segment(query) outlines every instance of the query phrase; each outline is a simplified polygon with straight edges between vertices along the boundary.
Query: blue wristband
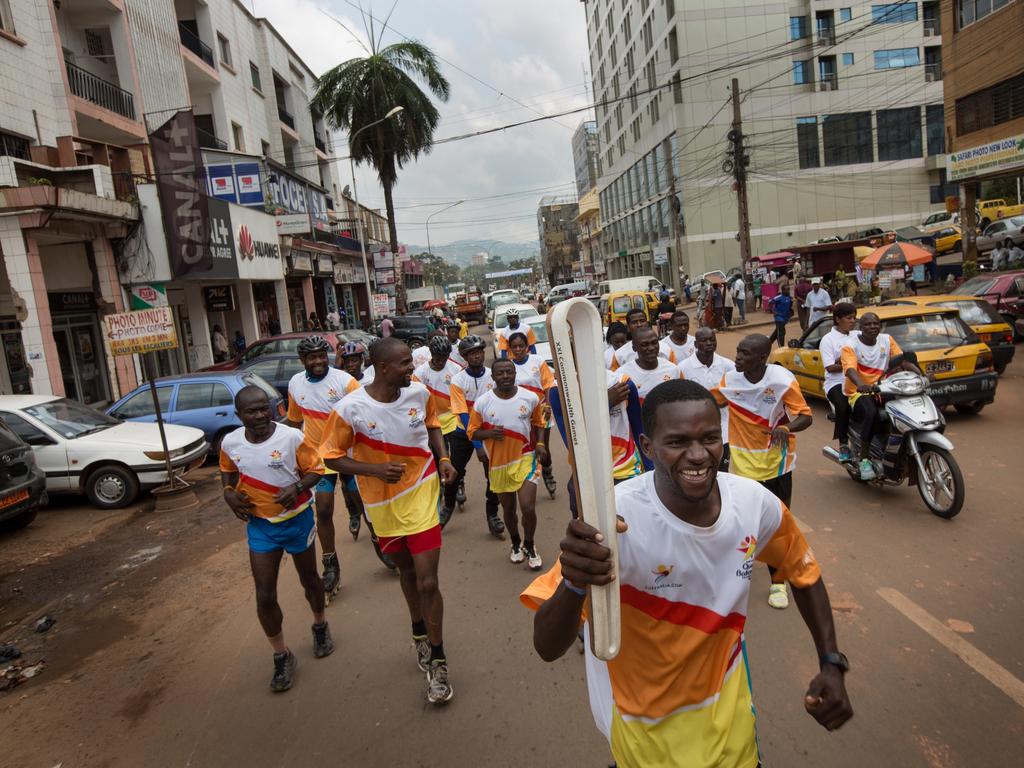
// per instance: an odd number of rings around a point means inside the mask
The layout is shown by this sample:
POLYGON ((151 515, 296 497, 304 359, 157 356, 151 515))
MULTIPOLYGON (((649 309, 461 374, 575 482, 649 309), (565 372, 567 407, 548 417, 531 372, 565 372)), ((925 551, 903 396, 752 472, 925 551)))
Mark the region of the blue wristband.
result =
POLYGON ((562 582, 565 587, 570 591, 579 596, 585 597, 587 593, 585 588, 581 588, 577 586, 567 579, 563 577, 562 582))

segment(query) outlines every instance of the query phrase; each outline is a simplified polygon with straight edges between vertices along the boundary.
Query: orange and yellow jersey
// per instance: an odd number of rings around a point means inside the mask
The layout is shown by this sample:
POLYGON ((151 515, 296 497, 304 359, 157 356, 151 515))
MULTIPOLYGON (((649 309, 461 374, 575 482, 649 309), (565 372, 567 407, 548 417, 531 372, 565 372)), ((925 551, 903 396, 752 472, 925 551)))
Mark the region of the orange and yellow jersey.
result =
POLYGON ((263 442, 253 443, 246 438, 243 426, 223 436, 219 459, 220 472, 238 474, 239 478, 234 490, 247 495, 253 505, 253 514, 272 523, 279 523, 296 516, 311 504, 314 492, 306 490, 299 494, 292 506, 287 509, 274 501, 275 495, 281 490, 298 482, 305 475, 311 473, 324 474, 324 467, 315 444, 299 430, 277 422, 271 436, 263 442))
POLYGON ((720 407, 728 407, 728 430, 732 473, 760 481, 780 476, 794 470, 796 458, 796 436, 791 433, 782 447, 771 446, 771 432, 775 427, 786 424, 799 415, 812 413, 803 396, 794 375, 780 365, 769 364, 760 382, 750 382, 743 373, 736 371, 726 372, 717 386, 710 390, 720 407))
MULTIPOLYGON (((682 521, 666 508, 655 491, 654 473, 648 473, 616 485, 616 510, 629 526, 619 537, 619 571, 616 578, 621 600, 621 649, 614 659, 605 663, 592 655, 587 631, 585 665, 592 713, 619 766, 653 768, 755 768, 759 758, 744 632, 751 580, 755 559, 773 566, 795 587, 809 587, 821 578, 820 569, 789 511, 773 494, 749 479, 719 473, 720 517, 709 528, 697 528, 682 521)), ((562 579, 559 565, 535 580, 519 597, 532 610, 552 596, 562 579)))
POLYGON ((517 387, 514 395, 507 399, 500 398, 493 390, 484 394, 474 403, 467 431, 471 440, 479 429, 504 428, 504 440, 487 439, 482 441, 489 463, 489 479, 491 490, 497 493, 517 491, 524 483, 534 479, 536 472, 532 427, 545 427, 546 419, 539 396, 523 387, 517 387))
POLYGON ((513 362, 516 366, 516 384, 538 395, 542 402, 546 401, 548 391, 556 384, 552 371, 543 358, 535 354, 529 354, 526 359, 521 362, 513 359, 513 362))
POLYGON ((476 400, 485 393, 493 389, 494 385, 490 370, 484 366, 479 376, 473 374, 468 367, 453 377, 450 388, 452 411, 459 421, 459 429, 465 431, 468 426, 470 413, 476 400))
POLYGON ((449 359, 452 362, 456 363, 461 368, 467 367, 467 363, 458 350, 457 344, 453 344, 449 359))
POLYGON ((888 369, 892 359, 903 352, 895 340, 889 334, 879 333, 874 345, 866 345, 859 336, 850 335, 851 339, 848 345, 842 348, 840 355, 844 378, 843 385, 843 393, 849 396, 857 394, 856 386, 846 373, 850 369, 856 370, 864 384, 873 384, 880 380, 888 369))
POLYGON ((507 356, 509 349, 509 340, 510 336, 516 333, 521 333, 526 336, 528 348, 533 349, 537 346, 537 340, 536 335, 532 327, 521 322, 518 328, 512 329, 507 325, 497 331, 497 340, 499 356, 507 356))
MULTIPOLYGON (((634 384, 630 388, 630 393, 626 400, 609 408, 613 479, 617 481, 623 480, 643 473, 644 466, 635 435, 641 433, 639 412, 640 406, 639 397, 634 384)), ((620 376, 607 370, 606 384, 609 388, 620 381, 620 376)))
POLYGON ((346 397, 335 407, 327 424, 320 450, 323 459, 333 459, 348 456, 357 461, 374 464, 400 462, 406 466, 400 482, 392 484, 376 477, 355 475, 358 490, 370 520, 379 536, 407 536, 427 530, 438 524, 439 483, 436 464, 428 442, 428 428, 439 428, 436 408, 424 384, 414 382, 400 390, 398 398, 394 402, 382 403, 374 399, 364 387, 346 397))
POLYGON ((635 359, 622 366, 615 371, 618 381, 630 381, 636 386, 641 405, 648 394, 658 385, 669 380, 681 378, 681 374, 677 366, 662 357, 658 357, 656 368, 649 370, 641 367, 635 359))
POLYGON ((456 429, 459 420, 452 412, 451 404, 450 387, 453 377, 462 370, 458 364, 448 359, 441 371, 435 371, 429 362, 416 369, 412 379, 425 385, 430 395, 437 413, 440 426, 443 434, 448 434, 456 429))
MULTIPOLYGON (((616 371, 628 363, 635 361, 637 355, 630 341, 612 352, 610 358, 610 362, 606 367, 613 371, 616 371)), ((659 358, 671 362, 675 362, 670 357, 670 349, 663 344, 659 342, 659 358)))
POLYGON ((362 386, 356 379, 346 372, 330 366, 326 375, 319 381, 310 381, 304 371, 297 372, 288 383, 288 408, 287 417, 290 421, 303 424, 303 431, 310 439, 313 445, 320 445, 324 427, 334 407, 348 394, 362 386))

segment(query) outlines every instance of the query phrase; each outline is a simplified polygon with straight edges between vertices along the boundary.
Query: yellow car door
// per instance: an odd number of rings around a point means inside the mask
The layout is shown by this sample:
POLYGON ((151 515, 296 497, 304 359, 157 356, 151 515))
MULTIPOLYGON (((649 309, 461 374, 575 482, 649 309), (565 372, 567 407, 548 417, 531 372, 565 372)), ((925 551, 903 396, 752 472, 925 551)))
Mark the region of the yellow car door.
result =
POLYGON ((808 330, 794 346, 788 350, 792 352, 790 369, 794 374, 803 393, 814 397, 825 398, 824 383, 825 372, 819 349, 820 343, 824 335, 828 333, 832 326, 832 317, 827 317, 822 319, 808 330))

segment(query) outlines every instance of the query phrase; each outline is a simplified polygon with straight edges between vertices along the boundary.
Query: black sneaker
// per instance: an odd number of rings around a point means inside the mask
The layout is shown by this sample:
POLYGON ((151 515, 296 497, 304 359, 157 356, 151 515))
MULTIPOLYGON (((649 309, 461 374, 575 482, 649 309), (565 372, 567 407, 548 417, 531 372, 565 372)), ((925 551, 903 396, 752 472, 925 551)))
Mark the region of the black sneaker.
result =
POLYGON ((325 593, 325 597, 329 600, 340 588, 340 565, 338 560, 337 553, 329 555, 324 555, 322 559, 323 567, 323 584, 325 593))
POLYGON ((453 513, 452 509, 446 507, 442 507, 439 516, 439 523, 442 530, 446 526, 450 519, 453 513))
POLYGON ((460 482, 457 490, 456 497, 456 501, 460 506, 465 504, 466 500, 466 496, 464 488, 464 482, 460 482))
POLYGON ((322 658, 327 656, 334 652, 335 648, 330 632, 328 623, 326 621, 321 624, 313 624, 312 627, 314 656, 317 658, 322 658))
POLYGON ((288 651, 281 653, 274 653, 273 657, 274 667, 274 673, 270 685, 272 691, 277 692, 283 692, 288 690, 292 687, 294 674, 297 663, 297 659, 289 649, 288 651))
POLYGON ((362 520, 360 515, 356 514, 350 516, 348 528, 350 534, 352 535, 353 539, 357 541, 361 528, 361 524, 362 520))
POLYGON ((497 515, 489 515, 487 518, 487 525, 492 536, 499 539, 504 539, 505 528, 504 524, 497 515))

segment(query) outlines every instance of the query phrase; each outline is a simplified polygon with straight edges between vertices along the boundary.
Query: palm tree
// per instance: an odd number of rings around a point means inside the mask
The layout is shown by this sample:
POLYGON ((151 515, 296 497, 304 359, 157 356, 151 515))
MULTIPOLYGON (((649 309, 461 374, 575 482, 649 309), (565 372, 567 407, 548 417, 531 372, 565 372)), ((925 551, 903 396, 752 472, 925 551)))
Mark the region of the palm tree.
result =
POLYGON ((447 101, 450 93, 449 81, 442 75, 435 54, 422 43, 409 40, 378 48, 380 40, 370 33, 371 49, 366 57, 353 58, 334 67, 319 79, 311 105, 333 128, 346 130, 356 139, 351 149, 356 164, 368 162, 376 169, 384 194, 392 253, 397 253, 398 247, 392 191, 397 181, 397 171, 410 161, 430 151, 440 115, 430 98, 417 85, 417 78, 425 83, 431 94, 441 101, 447 101), (389 120, 382 119, 397 105, 404 110, 389 120), (372 129, 360 132, 362 128, 379 121, 372 129))

